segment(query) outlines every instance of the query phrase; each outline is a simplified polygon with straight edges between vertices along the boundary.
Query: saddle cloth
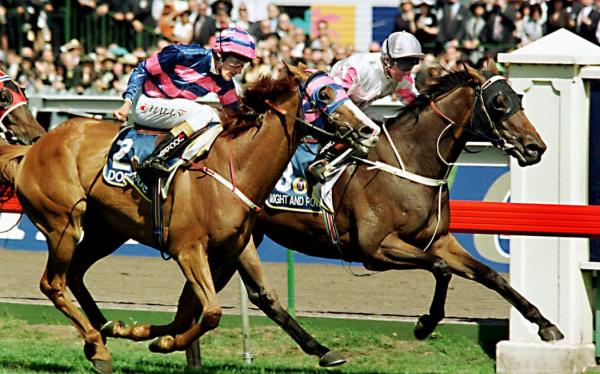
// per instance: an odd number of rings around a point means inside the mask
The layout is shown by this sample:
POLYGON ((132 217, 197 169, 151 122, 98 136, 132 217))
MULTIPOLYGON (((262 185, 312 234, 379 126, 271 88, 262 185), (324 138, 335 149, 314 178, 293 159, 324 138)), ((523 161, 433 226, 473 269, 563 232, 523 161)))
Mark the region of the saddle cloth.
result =
POLYGON ((311 186, 306 177, 306 170, 308 166, 314 159, 318 152, 320 145, 315 141, 311 140, 307 140, 299 146, 283 174, 270 194, 265 203, 269 208, 277 210, 310 213, 322 213, 322 208, 333 213, 332 200, 332 189, 339 177, 346 168, 342 167, 323 184, 311 186), (310 191, 313 192, 311 197, 310 191))
MULTIPOLYGON (((124 187, 129 184, 134 188, 147 200, 151 201, 149 184, 151 180, 146 180, 133 170, 132 164, 139 165, 151 154, 155 147, 160 132, 151 133, 132 126, 125 126, 117 135, 111 145, 103 171, 103 178, 109 185, 124 187)), ((223 130, 221 124, 211 124, 186 147, 173 155, 167 163, 171 172, 168 178, 164 178, 161 187, 161 194, 164 199, 176 170, 182 165, 208 152, 214 141, 223 130)))

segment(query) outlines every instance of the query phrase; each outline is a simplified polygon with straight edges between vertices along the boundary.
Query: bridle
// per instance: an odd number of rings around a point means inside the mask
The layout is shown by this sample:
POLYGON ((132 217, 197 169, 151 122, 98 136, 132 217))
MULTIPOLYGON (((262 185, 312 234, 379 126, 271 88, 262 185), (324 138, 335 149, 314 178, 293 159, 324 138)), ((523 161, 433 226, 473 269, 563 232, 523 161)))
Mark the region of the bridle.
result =
POLYGON ((12 144, 25 144, 16 136, 12 130, 8 129, 4 123, 5 118, 13 111, 18 108, 27 104, 27 98, 23 92, 12 80, 8 75, 0 72, 0 136, 12 144))
MULTIPOLYGON (((312 135, 324 141, 336 139, 346 139, 356 132, 347 121, 341 121, 333 116, 334 112, 349 99, 348 95, 341 85, 337 84, 326 72, 310 69, 311 75, 297 86, 300 99, 296 113, 295 121, 303 125, 308 131, 312 135), (318 96, 324 88, 331 88, 336 94, 334 98, 328 103, 318 96), (331 125, 335 126, 335 132, 327 130, 331 125)), ((280 115, 285 116, 287 112, 268 100, 266 103, 269 108, 280 115)))
MULTIPOLYGON (((442 133, 438 139, 437 151, 438 155, 445 164, 449 165, 441 155, 439 151, 439 143, 442 136, 448 129, 455 127, 491 142, 496 147, 503 151, 507 151, 516 148, 500 132, 497 127, 497 123, 492 118, 486 105, 486 101, 490 101, 498 94, 503 92, 500 89, 490 92, 491 88, 499 82, 506 81, 505 77, 498 75, 493 75, 481 85, 474 86, 474 98, 473 107, 468 127, 464 124, 458 124, 442 112, 436 104, 434 100, 430 100, 430 107, 434 114, 444 121, 448 126, 442 133), (482 131, 481 127, 476 125, 482 122, 486 125, 482 131), (484 118, 477 118, 480 116, 484 118)), ((514 106, 511 100, 511 105, 504 111, 500 119, 503 120, 511 116, 522 109, 520 105, 514 106)))

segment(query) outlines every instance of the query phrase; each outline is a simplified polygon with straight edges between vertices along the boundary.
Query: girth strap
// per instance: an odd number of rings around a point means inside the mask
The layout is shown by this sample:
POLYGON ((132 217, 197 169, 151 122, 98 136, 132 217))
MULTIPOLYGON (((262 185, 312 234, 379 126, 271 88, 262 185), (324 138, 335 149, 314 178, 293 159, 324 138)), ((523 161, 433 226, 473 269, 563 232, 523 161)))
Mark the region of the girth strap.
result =
POLYGON ((155 183, 152 184, 152 200, 151 202, 152 206, 151 210, 152 226, 152 230, 155 242, 161 254, 161 257, 165 260, 171 259, 171 255, 166 252, 166 243, 164 235, 163 208, 163 203, 160 190, 161 182, 161 178, 156 178, 155 183))

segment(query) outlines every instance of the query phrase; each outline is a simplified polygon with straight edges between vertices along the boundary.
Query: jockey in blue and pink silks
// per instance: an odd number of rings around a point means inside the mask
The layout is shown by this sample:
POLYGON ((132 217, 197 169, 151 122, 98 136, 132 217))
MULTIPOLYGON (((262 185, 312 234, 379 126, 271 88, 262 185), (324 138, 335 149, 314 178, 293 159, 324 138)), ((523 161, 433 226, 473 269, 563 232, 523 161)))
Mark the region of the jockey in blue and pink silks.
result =
MULTIPOLYGON (((395 93, 403 107, 410 104, 418 94, 411 72, 424 56, 420 43, 412 34, 404 31, 390 34, 383 43, 380 53, 357 53, 336 63, 332 68, 330 76, 347 91, 350 100, 354 103, 366 114, 377 122, 385 120, 370 108, 371 102, 395 93)), ((324 183, 329 164, 339 164, 350 157, 352 153, 345 152, 348 147, 344 144, 331 141, 323 147, 313 163, 307 169, 317 181, 324 183)), ((370 138, 373 143, 377 141, 380 130, 376 125, 372 133, 362 135, 370 138)))
POLYGON ((217 37, 212 49, 208 49, 196 44, 177 44, 169 45, 137 65, 132 72, 127 88, 123 94, 124 104, 112 114, 118 120, 125 121, 129 112, 133 108, 134 121, 139 125, 159 129, 171 129, 155 150, 139 167, 139 171, 150 171, 158 175, 165 175, 169 171, 166 162, 171 154, 197 132, 205 128, 211 123, 220 123, 218 113, 209 106, 194 101, 212 92, 218 95, 222 107, 237 109, 238 100, 233 77, 242 72, 244 66, 256 57, 254 38, 244 31, 234 28, 223 29, 217 37))

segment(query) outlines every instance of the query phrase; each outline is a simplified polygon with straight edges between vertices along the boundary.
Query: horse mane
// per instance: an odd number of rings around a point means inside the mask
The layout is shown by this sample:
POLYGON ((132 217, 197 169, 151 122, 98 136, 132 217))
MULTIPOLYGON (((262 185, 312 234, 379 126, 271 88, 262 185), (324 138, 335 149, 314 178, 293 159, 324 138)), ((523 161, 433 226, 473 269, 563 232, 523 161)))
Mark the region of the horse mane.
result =
POLYGON ((432 83, 420 92, 413 102, 404 108, 403 113, 413 113, 417 115, 423 110, 428 107, 431 100, 434 100, 458 87, 466 85, 472 78, 470 74, 462 69, 458 71, 453 71, 448 74, 435 78, 432 83))
POLYGON ((296 82, 292 77, 288 76, 278 79, 274 79, 267 76, 263 76, 255 82, 246 87, 240 97, 240 110, 236 111, 232 110, 224 110, 221 119, 224 130, 222 135, 234 138, 249 129, 258 126, 257 120, 259 115, 264 113, 271 108, 267 104, 268 101, 275 102, 283 95, 295 92, 296 88, 296 82))

